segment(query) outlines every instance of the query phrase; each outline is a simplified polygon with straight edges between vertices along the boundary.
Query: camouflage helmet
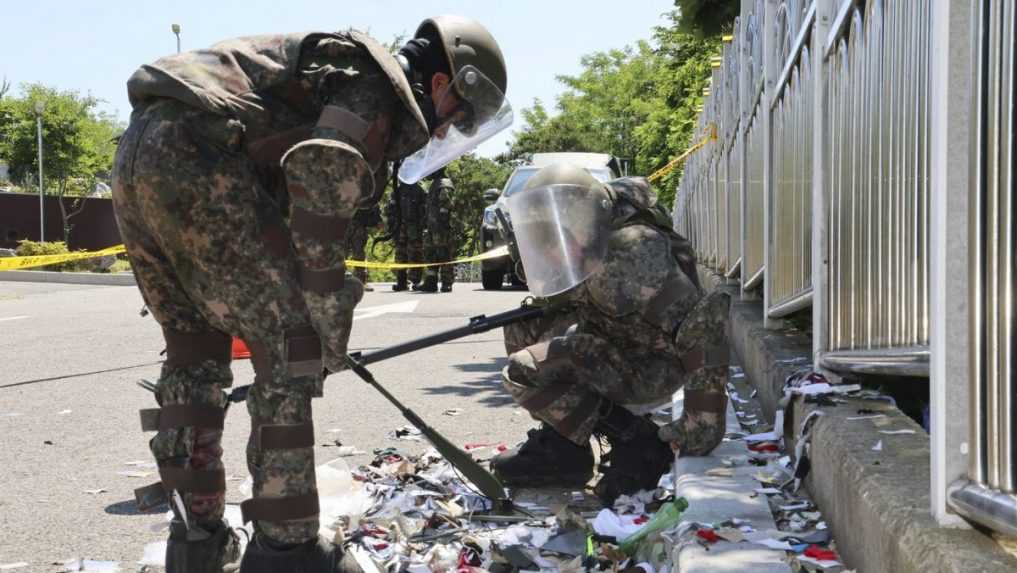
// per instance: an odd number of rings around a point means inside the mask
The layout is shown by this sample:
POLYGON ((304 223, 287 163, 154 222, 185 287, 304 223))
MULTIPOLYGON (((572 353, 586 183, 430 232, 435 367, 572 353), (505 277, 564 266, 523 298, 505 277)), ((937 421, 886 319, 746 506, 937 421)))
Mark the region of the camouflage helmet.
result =
POLYGON ((506 92, 507 74, 503 55, 495 39, 485 27, 474 19, 458 15, 441 15, 424 20, 419 26, 414 37, 435 36, 440 37, 452 76, 467 66, 473 66, 482 72, 503 94, 506 92))

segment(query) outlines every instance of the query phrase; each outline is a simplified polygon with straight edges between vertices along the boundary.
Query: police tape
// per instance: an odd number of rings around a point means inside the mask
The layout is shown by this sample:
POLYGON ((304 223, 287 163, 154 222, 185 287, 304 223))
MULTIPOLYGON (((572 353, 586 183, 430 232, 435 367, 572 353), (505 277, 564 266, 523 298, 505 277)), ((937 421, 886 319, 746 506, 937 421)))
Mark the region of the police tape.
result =
MULTIPOLYGON (((15 270, 56 264, 73 261, 121 254, 126 252, 124 245, 117 245, 103 250, 52 255, 27 256, 0 258, 0 271, 15 270)), ((346 260, 347 267, 356 267, 372 269, 405 269, 433 267, 469 263, 505 256, 509 254, 507 246, 502 246, 481 254, 445 262, 429 263, 399 263, 346 260)))
POLYGON ((379 262, 348 260, 346 262, 346 267, 355 267, 371 269, 383 269, 381 270, 422 268, 461 264, 480 261, 509 255, 508 246, 502 246, 478 255, 457 259, 452 261, 432 263, 401 263, 379 262))
POLYGON ((24 256, 0 258, 0 271, 15 270, 57 264, 67 262, 121 254, 127 251, 122 244, 97 251, 86 251, 62 254, 50 255, 24 256))
POLYGON ((715 124, 710 123, 708 127, 708 132, 700 141, 672 160, 670 162, 647 177, 647 180, 652 183, 667 175, 680 163, 693 153, 709 143, 717 140, 717 129, 715 124))

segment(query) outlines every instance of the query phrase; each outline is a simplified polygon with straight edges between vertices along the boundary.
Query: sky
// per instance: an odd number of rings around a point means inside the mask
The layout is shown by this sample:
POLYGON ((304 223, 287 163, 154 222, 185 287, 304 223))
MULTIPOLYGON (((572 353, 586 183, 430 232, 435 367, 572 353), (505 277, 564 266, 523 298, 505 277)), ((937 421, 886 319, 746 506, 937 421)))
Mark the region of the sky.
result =
POLYGON ((624 2, 597 0, 489 0, 485 1, 389 0, 256 0, 238 1, 39 0, 8 3, 3 9, 3 22, 0 26, 0 74, 13 84, 40 82, 47 85, 89 93, 103 101, 103 108, 126 122, 131 112, 124 83, 137 67, 177 50, 171 24, 180 24, 182 50, 201 48, 224 39, 245 35, 358 28, 385 44, 398 35, 411 36, 422 19, 447 12, 472 16, 488 27, 501 46, 509 69, 507 95, 517 113, 514 126, 480 146, 478 153, 489 157, 505 150, 511 132, 523 125, 518 112, 538 98, 550 107, 562 87, 554 76, 579 73, 581 55, 622 47, 650 37, 652 29, 673 6, 672 0, 631 0, 624 2))

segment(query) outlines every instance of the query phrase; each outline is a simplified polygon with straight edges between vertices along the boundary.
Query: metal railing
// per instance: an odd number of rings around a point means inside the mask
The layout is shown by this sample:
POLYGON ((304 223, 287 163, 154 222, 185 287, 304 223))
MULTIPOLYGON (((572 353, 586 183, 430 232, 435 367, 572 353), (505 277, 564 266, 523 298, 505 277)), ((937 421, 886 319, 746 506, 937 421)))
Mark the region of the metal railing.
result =
POLYGON ((1017 326, 1014 322, 1017 249, 1015 162, 1017 158, 1014 141, 1015 111, 1017 91, 1014 86, 1016 60, 1014 40, 1017 16, 1013 2, 1000 0, 981 1, 975 23, 976 76, 973 82, 978 91, 973 112, 976 122, 973 147, 975 154, 971 190, 973 195, 969 242, 971 253, 971 311, 970 450, 967 477, 950 485, 949 503, 959 514, 1017 536, 1017 438, 1014 431, 1017 420, 1017 357, 1013 346, 1017 338, 1017 326))
POLYGON ((829 246, 829 316, 828 349, 832 351, 854 351, 859 362, 877 355, 885 357, 897 351, 903 357, 928 347, 928 151, 929 52, 929 0, 890 1, 874 0, 863 6, 851 6, 842 14, 843 24, 828 38, 826 83, 827 103, 827 191, 829 246))
POLYGON ((1012 0, 744 0, 733 43, 725 47, 697 125, 718 124, 720 139, 692 156, 685 167, 676 199, 675 226, 695 244, 705 265, 730 279, 738 278, 744 297, 762 294, 767 322, 811 306, 815 361, 822 368, 844 373, 930 377, 930 331, 938 331, 935 387, 939 397, 933 438, 938 480, 933 480, 933 507, 938 519, 951 512, 1017 536, 1017 321, 1017 190, 1015 186, 1017 103, 1015 87, 1017 8, 1012 0), (941 291, 971 296, 968 306, 951 297, 930 305, 932 264, 936 264, 941 291), (966 244, 958 244, 955 228, 971 230, 966 244), (970 111, 951 102, 975 101, 970 111), (955 425, 958 418, 970 423, 965 431, 955 425), (970 183, 957 177, 970 171, 970 183))

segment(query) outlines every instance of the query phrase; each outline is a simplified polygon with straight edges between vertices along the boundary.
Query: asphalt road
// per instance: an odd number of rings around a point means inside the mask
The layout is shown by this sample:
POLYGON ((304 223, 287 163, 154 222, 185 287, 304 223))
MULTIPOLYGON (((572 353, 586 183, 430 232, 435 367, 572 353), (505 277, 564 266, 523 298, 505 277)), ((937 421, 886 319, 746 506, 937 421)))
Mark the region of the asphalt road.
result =
MULTIPOLYGON (((118 561, 126 571, 135 570, 145 545, 165 538, 158 530, 165 520, 163 512, 139 513, 133 500, 133 489, 157 480, 157 476, 130 477, 121 473, 155 471, 126 463, 151 461, 146 435, 139 430, 138 410, 156 405, 150 394, 136 386, 137 380, 157 380, 163 343, 155 320, 138 316, 143 301, 135 288, 0 282, 0 565, 28 561, 29 566, 14 571, 60 571, 54 563, 78 558, 118 561)), ((481 334, 372 366, 375 377, 455 443, 514 443, 534 424, 501 387, 499 373, 505 362, 501 330, 481 334), (461 416, 443 415, 450 408, 461 408, 461 416)), ((525 295, 525 291, 486 292, 477 284, 457 284, 453 294, 392 293, 387 285, 379 285, 359 306, 350 349, 371 349, 465 324, 467 317, 514 308, 525 295)), ((395 408, 349 372, 328 379, 324 398, 314 401, 318 463, 334 458, 334 448, 320 446, 338 439, 367 452, 392 445, 419 454, 427 444, 386 438, 386 433, 406 423, 395 408)), ((244 453, 250 423, 244 407, 230 409, 224 441, 229 503, 239 503, 243 498, 236 488, 247 474, 244 453)), ((253 372, 248 361, 234 362, 235 385, 253 381, 253 372)), ((350 458, 351 463, 366 463, 368 455, 350 458)))

